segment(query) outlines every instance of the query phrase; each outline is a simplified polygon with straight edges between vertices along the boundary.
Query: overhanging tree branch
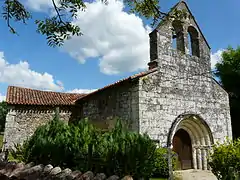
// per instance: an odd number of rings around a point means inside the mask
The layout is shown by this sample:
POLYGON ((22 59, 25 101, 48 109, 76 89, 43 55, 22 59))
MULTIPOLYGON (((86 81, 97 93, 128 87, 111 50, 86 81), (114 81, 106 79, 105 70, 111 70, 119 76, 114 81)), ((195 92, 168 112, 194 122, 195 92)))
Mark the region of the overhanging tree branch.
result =
MULTIPOLYGON (((48 45, 53 46, 61 46, 65 40, 70 38, 75 35, 79 36, 83 34, 80 32, 80 27, 71 23, 73 18, 76 18, 79 11, 83 11, 86 7, 84 0, 58 0, 60 1, 52 0, 48 0, 52 2, 52 8, 56 11, 56 16, 52 17, 49 17, 42 19, 34 21, 37 25, 37 32, 41 33, 41 34, 46 36, 48 43, 48 45)), ((124 0, 124 3, 130 7, 130 12, 139 14, 143 17, 149 18, 153 18, 153 22, 152 25, 155 25, 159 20, 164 18, 170 14, 160 11, 159 0, 124 0)), ((3 8, 3 13, 2 11, 3 16, 6 21, 7 25, 11 32, 15 34, 17 33, 11 23, 11 20, 21 22, 25 24, 27 19, 31 18, 31 14, 25 9, 24 5, 19 2, 21 0, 3 0, 4 3, 3 8)), ((107 5, 109 0, 103 0, 101 1, 107 5)))
POLYGON ((60 22, 61 23, 65 24, 65 23, 62 19, 60 13, 56 4, 54 0, 52 0, 52 3, 55 10, 57 14, 58 18, 60 22))

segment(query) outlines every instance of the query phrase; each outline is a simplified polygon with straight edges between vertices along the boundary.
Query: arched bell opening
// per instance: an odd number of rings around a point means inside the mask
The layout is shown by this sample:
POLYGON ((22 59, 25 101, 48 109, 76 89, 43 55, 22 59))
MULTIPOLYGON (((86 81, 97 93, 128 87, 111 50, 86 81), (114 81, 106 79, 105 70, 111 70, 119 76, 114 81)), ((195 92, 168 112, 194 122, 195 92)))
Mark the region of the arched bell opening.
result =
POLYGON ((184 38, 183 25, 181 21, 175 20, 172 23, 173 30, 172 35, 172 47, 178 51, 183 52, 181 53, 185 53, 185 45, 184 38))
POLYGON ((199 40, 199 35, 197 30, 192 26, 188 27, 188 44, 189 48, 188 46, 190 53, 190 55, 198 57, 200 57, 200 53, 199 40))

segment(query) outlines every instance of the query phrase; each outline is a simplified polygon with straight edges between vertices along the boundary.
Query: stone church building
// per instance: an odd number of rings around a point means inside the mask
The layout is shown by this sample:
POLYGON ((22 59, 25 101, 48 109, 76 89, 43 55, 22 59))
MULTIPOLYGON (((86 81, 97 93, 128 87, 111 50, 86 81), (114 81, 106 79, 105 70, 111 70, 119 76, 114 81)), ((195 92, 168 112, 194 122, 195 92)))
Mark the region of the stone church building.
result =
POLYGON ((9 111, 7 115, 5 133, 4 135, 5 149, 12 148, 14 143, 20 143, 33 134, 36 127, 45 123, 53 118, 55 108, 59 106, 61 119, 69 122, 86 117, 97 125, 103 128, 110 128, 112 119, 118 117, 123 120, 129 125, 129 129, 142 133, 147 133, 151 138, 164 147, 171 148, 178 154, 182 169, 197 169, 208 170, 207 153, 212 144, 218 141, 221 142, 227 137, 232 137, 232 131, 230 113, 229 100, 227 92, 212 78, 210 60, 210 47, 188 7, 186 3, 181 1, 175 5, 169 13, 170 17, 177 10, 184 10, 188 16, 182 20, 174 20, 170 18, 164 20, 149 34, 150 40, 150 62, 148 63, 149 69, 146 71, 121 80, 88 94, 75 94, 43 91, 11 86, 8 87, 7 96, 6 100, 9 106, 9 111))

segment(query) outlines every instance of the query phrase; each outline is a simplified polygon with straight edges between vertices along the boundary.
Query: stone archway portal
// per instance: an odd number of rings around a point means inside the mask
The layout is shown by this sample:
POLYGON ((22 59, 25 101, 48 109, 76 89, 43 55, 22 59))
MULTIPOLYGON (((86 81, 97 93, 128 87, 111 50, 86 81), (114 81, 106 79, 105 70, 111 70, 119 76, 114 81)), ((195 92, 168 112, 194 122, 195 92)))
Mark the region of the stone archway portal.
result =
MULTIPOLYGON (((183 114, 178 117, 172 125, 169 133, 168 140, 168 147, 176 152, 177 152, 180 161, 181 169, 191 169, 189 168, 205 170, 209 169, 208 164, 207 155, 209 150, 210 150, 213 143, 213 137, 210 129, 204 120, 200 116, 192 114, 183 114)), ((170 162, 169 164, 169 169, 172 168, 170 162)), ((169 155, 169 163, 171 159, 169 155)))

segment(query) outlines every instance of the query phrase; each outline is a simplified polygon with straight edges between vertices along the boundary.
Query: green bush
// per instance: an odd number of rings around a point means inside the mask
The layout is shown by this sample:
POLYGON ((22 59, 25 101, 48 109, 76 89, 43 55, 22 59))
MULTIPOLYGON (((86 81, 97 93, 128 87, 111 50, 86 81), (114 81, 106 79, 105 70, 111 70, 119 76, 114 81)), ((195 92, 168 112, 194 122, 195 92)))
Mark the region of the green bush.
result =
POLYGON ((67 167, 73 169, 78 169, 82 171, 92 170, 94 172, 103 172, 109 175, 115 174, 119 176, 131 175, 135 178, 146 177, 151 177, 154 167, 154 154, 156 147, 153 141, 146 135, 141 135, 137 133, 128 131, 124 128, 121 122, 117 121, 115 128, 107 132, 102 133, 99 129, 96 128, 86 120, 82 120, 75 124, 67 124, 60 120, 55 119, 47 124, 38 128, 28 141, 24 142, 23 146, 17 148, 17 152, 11 153, 17 158, 25 162, 34 162, 38 164, 51 164, 54 166, 59 166, 63 168, 67 167))
MULTIPOLYGON (((166 148, 157 148, 155 152, 154 158, 155 156, 154 165, 154 169, 152 177, 157 178, 167 178, 169 176, 168 159, 168 149, 166 148)), ((176 157, 174 152, 171 152, 173 170, 174 169, 176 168, 176 157)))
POLYGON ((38 164, 52 164, 53 166, 70 167, 75 167, 77 163, 79 167, 79 163, 86 164, 86 156, 88 153, 88 144, 92 143, 95 131, 94 127, 85 120, 75 125, 68 125, 63 121, 55 119, 47 124, 39 127, 37 129, 30 139, 24 142, 22 146, 15 146, 15 152, 11 151, 12 156, 16 159, 21 160, 25 162, 34 162, 38 164))
POLYGON ((25 151, 27 151, 26 146, 18 144, 14 144, 14 149, 11 149, 8 155, 8 161, 24 162, 25 160, 25 156, 27 152, 25 151))
POLYGON ((238 178, 240 178, 240 139, 233 141, 228 139, 222 144, 217 143, 217 144, 213 146, 213 150, 210 155, 209 160, 209 164, 212 168, 212 172, 216 175, 218 179, 223 180, 234 180, 238 178))
POLYGON ((127 174, 132 176, 135 178, 146 177, 150 177, 152 174, 154 166, 154 154, 156 147, 155 143, 145 134, 141 135, 137 133, 128 131, 124 128, 120 121, 118 121, 114 129, 108 132, 104 133, 101 137, 100 142, 96 148, 95 153, 98 153, 98 157, 101 157, 105 169, 101 169, 106 173, 110 175, 111 174, 116 174, 122 176, 127 174))
POLYGON ((7 107, 7 103, 5 101, 1 101, 3 102, 0 102, 0 132, 4 132, 5 126, 6 116, 8 111, 7 107))

